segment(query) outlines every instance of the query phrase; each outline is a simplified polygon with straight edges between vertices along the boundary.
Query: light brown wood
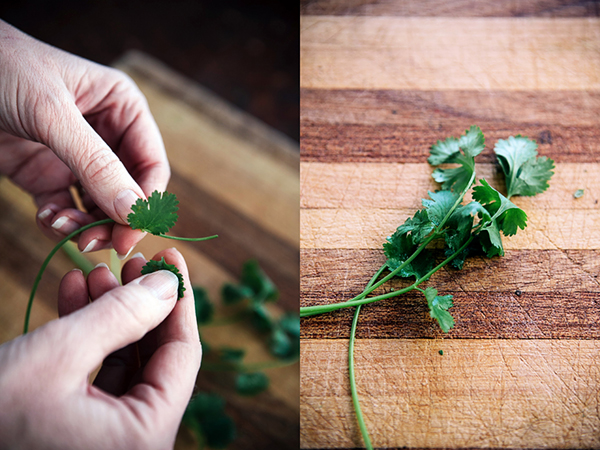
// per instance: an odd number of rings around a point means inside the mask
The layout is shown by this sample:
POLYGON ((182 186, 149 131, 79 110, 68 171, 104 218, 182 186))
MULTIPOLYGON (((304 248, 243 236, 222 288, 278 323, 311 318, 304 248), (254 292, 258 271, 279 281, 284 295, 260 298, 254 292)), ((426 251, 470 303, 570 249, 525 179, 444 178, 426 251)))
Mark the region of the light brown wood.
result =
MULTIPOLYGON (((358 249, 380 248, 383 243, 406 219, 414 214, 415 210, 406 208, 398 208, 397 210, 385 209, 311 209, 301 210, 301 248, 358 249)), ((558 208, 550 210, 531 209, 527 211, 527 228, 513 236, 503 237, 503 245, 506 250, 519 249, 600 249, 600 235, 596 232, 600 227, 600 210, 575 210, 567 208, 558 208)))
MULTIPOLYGON (((301 306, 345 301, 358 294, 385 260, 381 244, 407 217, 412 216, 429 190, 437 189, 426 161, 429 147, 439 139, 458 135, 474 123, 483 129, 488 149, 479 157, 478 173, 503 191, 491 149, 495 141, 519 133, 537 140, 539 153, 555 159, 556 169, 548 191, 538 197, 513 199, 529 216, 529 227, 505 241, 505 258, 472 257, 461 273, 448 269, 434 275, 428 285, 440 288, 440 295, 454 294, 456 327, 445 335, 431 318, 423 296, 417 292, 363 307, 358 325, 356 348, 357 384, 373 445, 377 448, 575 448, 600 446, 597 415, 598 385, 597 340, 600 335, 597 313, 600 239, 598 132, 600 104, 600 21, 596 16, 566 19, 510 16, 514 15, 577 16, 576 9, 559 2, 405 2, 304 2, 303 11, 320 15, 301 17, 301 306), (586 190, 582 199, 572 198, 579 188, 586 190)), ((350 398, 347 374, 347 344, 353 313, 352 309, 302 319, 301 448, 363 448, 350 398)), ((378 295, 410 284, 398 279, 378 289, 378 295)))
POLYGON ((452 18, 302 16, 301 21, 301 87, 327 89, 411 89, 434 90, 464 89, 477 90, 557 90, 562 89, 579 90, 600 88, 600 18, 539 19, 534 18, 452 18))
MULTIPOLYGON (((600 445, 598 408, 599 372, 597 361, 600 348, 597 340, 522 340, 362 339, 357 342, 355 355, 358 387, 366 422, 376 447, 441 448, 594 448, 600 445)), ((306 340, 302 342, 301 407, 301 448, 354 448, 362 446, 350 399, 347 375, 347 342, 338 340, 306 340)))

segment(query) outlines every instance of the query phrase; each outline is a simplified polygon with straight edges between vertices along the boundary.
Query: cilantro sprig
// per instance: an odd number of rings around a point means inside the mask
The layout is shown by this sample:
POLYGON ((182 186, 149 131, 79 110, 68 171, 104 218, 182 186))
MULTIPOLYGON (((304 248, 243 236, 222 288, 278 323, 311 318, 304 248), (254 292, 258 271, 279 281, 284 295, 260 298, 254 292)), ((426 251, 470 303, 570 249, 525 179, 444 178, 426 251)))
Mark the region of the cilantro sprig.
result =
POLYGON ((362 414, 358 397, 354 372, 354 342, 359 313, 362 305, 380 300, 399 296, 413 290, 421 292, 426 300, 431 318, 436 320, 442 330, 447 333, 456 323, 449 310, 453 305, 453 295, 440 295, 435 287, 429 285, 424 289, 419 286, 429 280, 432 275, 449 264, 456 269, 461 269, 467 257, 474 253, 484 254, 488 257, 503 256, 504 251, 501 234, 512 236, 527 226, 527 214, 509 200, 516 195, 531 196, 546 191, 555 164, 551 159, 537 156, 537 143, 523 136, 509 137, 507 141, 499 140, 494 149, 506 180, 507 196, 503 195, 482 178, 475 187, 476 172, 475 159, 485 148, 485 139, 480 127, 472 126, 459 138, 451 137, 432 145, 428 161, 432 166, 453 165, 435 168, 431 176, 440 184, 441 190, 428 193, 429 199, 422 200, 423 207, 405 221, 383 245, 386 261, 378 270, 361 293, 348 301, 326 305, 300 307, 300 316, 304 317, 349 307, 356 306, 350 335, 349 354, 349 373, 351 394, 360 430, 367 448, 373 449, 362 414), (367 297, 376 289, 395 276, 416 280, 407 287, 380 295, 367 297), (441 242, 444 249, 444 259, 436 265, 437 254, 430 244, 435 241, 441 242), (473 201, 463 205, 464 197, 471 188, 473 201), (378 282, 379 277, 386 271, 390 272, 378 282))
POLYGON ((428 161, 432 166, 445 165, 434 170, 432 176, 442 186, 439 191, 428 193, 429 198, 422 200, 423 207, 403 223, 382 246, 387 259, 383 267, 390 271, 385 277, 369 286, 360 294, 345 302, 299 308, 301 317, 318 314, 398 296, 413 290, 422 292, 429 307, 431 317, 435 319, 443 331, 448 332, 455 324, 448 310, 452 305, 452 296, 438 296, 434 288, 423 289, 418 286, 428 280, 436 272, 448 264, 457 269, 462 268, 466 258, 472 253, 483 253, 489 257, 505 255, 501 235, 512 236, 527 226, 527 214, 509 200, 513 195, 533 195, 545 190, 553 173, 554 162, 544 157, 537 157, 536 142, 519 135, 497 143, 495 149, 507 180, 508 195, 504 196, 482 178, 476 186, 475 157, 485 149, 485 139, 480 127, 472 126, 460 138, 450 137, 443 141, 439 141, 431 147, 428 161), (403 278, 414 278, 414 283, 402 289, 377 296, 368 297, 376 289, 395 276, 403 278), (445 259, 436 265, 436 250, 431 248, 434 241, 439 241, 443 247, 445 259), (471 188, 473 201, 463 205, 464 197, 471 188))
MULTIPOLYGON (((165 235, 173 227, 178 219, 178 200, 174 194, 167 192, 161 193, 155 190, 148 198, 148 200, 138 199, 131 208, 132 212, 128 216, 128 222, 132 229, 139 229, 164 238, 186 241, 203 241, 213 239, 218 235, 199 238, 188 238, 165 235)), ((24 321, 24 335, 28 332, 31 311, 36 291, 45 269, 56 252, 64 245, 79 234, 88 229, 101 225, 116 223, 113 219, 107 218, 86 225, 72 232, 58 243, 51 251, 43 262, 34 282, 29 298, 24 321)), ((180 282, 180 290, 184 283, 180 282)), ((184 295, 180 292, 179 299, 184 295)))

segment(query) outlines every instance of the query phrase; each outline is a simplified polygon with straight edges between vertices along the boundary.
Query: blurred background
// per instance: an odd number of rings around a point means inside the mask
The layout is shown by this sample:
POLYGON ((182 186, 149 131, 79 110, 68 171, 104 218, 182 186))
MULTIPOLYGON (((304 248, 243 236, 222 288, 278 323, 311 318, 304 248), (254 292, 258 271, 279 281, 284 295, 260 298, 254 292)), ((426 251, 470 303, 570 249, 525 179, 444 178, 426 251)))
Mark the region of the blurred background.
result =
MULTIPOLYGON (((204 357, 197 384, 198 400, 178 436, 176 449, 215 448, 252 449, 299 448, 299 375, 298 362, 299 322, 296 318, 299 294, 299 21, 297 4, 273 1, 126 1, 24 0, 0 5, 0 18, 36 38, 67 51, 105 65, 114 65, 131 75, 145 95, 163 136, 173 172, 169 188, 180 200, 179 220, 171 234, 192 237, 220 234, 218 240, 196 243, 175 243, 188 263, 195 290, 204 357)), ((0 178, 0 344, 21 334, 26 303, 35 275, 54 244, 37 230, 34 219, 37 206, 7 179, 0 178)), ((60 279, 75 263, 61 251, 52 260, 40 284, 33 307, 31 329, 56 318, 56 296, 60 279)), ((148 258, 175 242, 148 235, 136 248, 148 258)), ((107 250, 89 255, 92 263, 112 261, 113 268, 118 266, 107 250)))
POLYGON ((133 0, 23 0, 16 2, 1 2, 0 17, 25 32, 52 45, 103 64, 110 64, 130 49, 137 49, 157 58, 176 71, 206 87, 233 104, 297 141, 299 137, 299 16, 297 3, 271 0, 245 1, 226 0, 217 2, 185 0, 155 1, 133 0))

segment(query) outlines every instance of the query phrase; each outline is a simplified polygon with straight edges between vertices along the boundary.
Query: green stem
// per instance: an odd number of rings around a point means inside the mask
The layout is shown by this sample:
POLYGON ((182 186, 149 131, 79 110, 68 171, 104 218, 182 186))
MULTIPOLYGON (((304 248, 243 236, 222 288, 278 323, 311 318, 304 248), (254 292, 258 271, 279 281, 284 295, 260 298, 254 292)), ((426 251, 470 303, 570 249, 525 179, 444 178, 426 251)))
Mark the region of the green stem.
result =
POLYGON ((60 241, 52 250, 45 259, 37 275, 32 288, 28 302, 24 323, 24 335, 28 332, 30 316, 33 302, 38 285, 47 266, 54 255, 64 244, 82 232, 93 227, 105 224, 113 223, 114 219, 104 219, 84 226, 73 232, 60 241))
POLYGON ((156 236, 158 236, 174 240, 185 241, 204 241, 213 239, 218 237, 218 235, 214 235, 206 237, 198 238, 190 238, 171 236, 163 234, 160 234, 156 236))
POLYGON ((329 312, 347 307, 361 305, 378 301, 384 299, 390 298, 404 294, 418 287, 418 285, 430 278, 433 274, 446 265, 462 252, 472 241, 475 235, 471 235, 467 241, 454 253, 428 272, 427 274, 418 279, 411 285, 402 289, 377 296, 368 298, 361 298, 361 299, 324 305, 319 305, 304 307, 300 309, 300 317, 305 317, 329 312))
POLYGON ((86 276, 90 272, 94 269, 95 265, 89 260, 84 256, 81 253, 73 242, 67 242, 62 248, 62 249, 77 267, 83 271, 86 276))
MULTIPOLYGON (((356 328, 361 307, 360 305, 356 308, 353 320, 352 325, 349 343, 349 377, 352 399, 355 412, 363 440, 368 450, 372 450, 372 444, 364 420, 357 391, 354 366, 354 348, 356 328)), ((366 287, 367 289, 373 285, 377 279, 385 269, 387 265, 383 264, 381 267, 371 279, 366 287)))
MULTIPOLYGON (((404 267, 412 262, 430 242, 439 237, 443 227, 449 218, 463 200, 466 194, 471 187, 475 180, 476 173, 474 170, 469 181, 469 182, 446 215, 444 217, 433 233, 417 248, 413 254, 398 267, 392 271, 381 280, 370 287, 366 287, 362 293, 347 301, 350 302, 364 298, 372 292, 398 274, 404 267)), ((302 312, 306 307, 300 308, 302 318, 302 312)))

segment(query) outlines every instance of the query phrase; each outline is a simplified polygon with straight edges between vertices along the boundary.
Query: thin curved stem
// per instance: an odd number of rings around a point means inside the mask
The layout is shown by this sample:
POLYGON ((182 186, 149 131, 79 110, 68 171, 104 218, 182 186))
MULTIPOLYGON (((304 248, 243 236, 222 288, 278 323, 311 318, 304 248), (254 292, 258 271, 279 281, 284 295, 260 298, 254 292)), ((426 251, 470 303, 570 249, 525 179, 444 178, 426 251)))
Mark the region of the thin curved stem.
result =
POLYGON ((114 219, 104 219, 84 226, 73 232, 60 241, 52 250, 45 259, 35 279, 28 302, 24 323, 24 328, 23 335, 28 332, 30 316, 33 302, 38 285, 47 266, 54 255, 64 244, 80 233, 86 230, 99 225, 114 223, 114 219))
POLYGON ((164 234, 159 234, 157 236, 174 240, 185 241, 204 241, 213 239, 218 237, 218 235, 214 235, 206 237, 200 238, 189 238, 181 237, 171 236, 164 234))
POLYGON ((356 306, 375 302, 384 299, 390 298, 404 294, 414 289, 423 282, 430 278, 433 274, 453 260, 456 257, 471 243, 474 238, 472 234, 459 249, 454 253, 432 269, 426 274, 417 280, 412 284, 402 289, 377 296, 368 298, 363 298, 356 300, 353 299, 349 301, 323 305, 319 305, 304 307, 300 309, 300 317, 305 317, 324 313, 352 306, 356 306))
MULTIPOLYGON (((349 343, 349 377, 352 399, 357 419, 363 440, 368 450, 372 450, 372 446, 369 434, 364 421, 357 390, 356 385, 354 365, 354 348, 356 329, 361 307, 360 305, 356 308, 353 320, 352 325, 349 343)), ((384 263, 381 267, 370 280, 366 287, 367 288, 371 287, 387 266, 384 263)))

